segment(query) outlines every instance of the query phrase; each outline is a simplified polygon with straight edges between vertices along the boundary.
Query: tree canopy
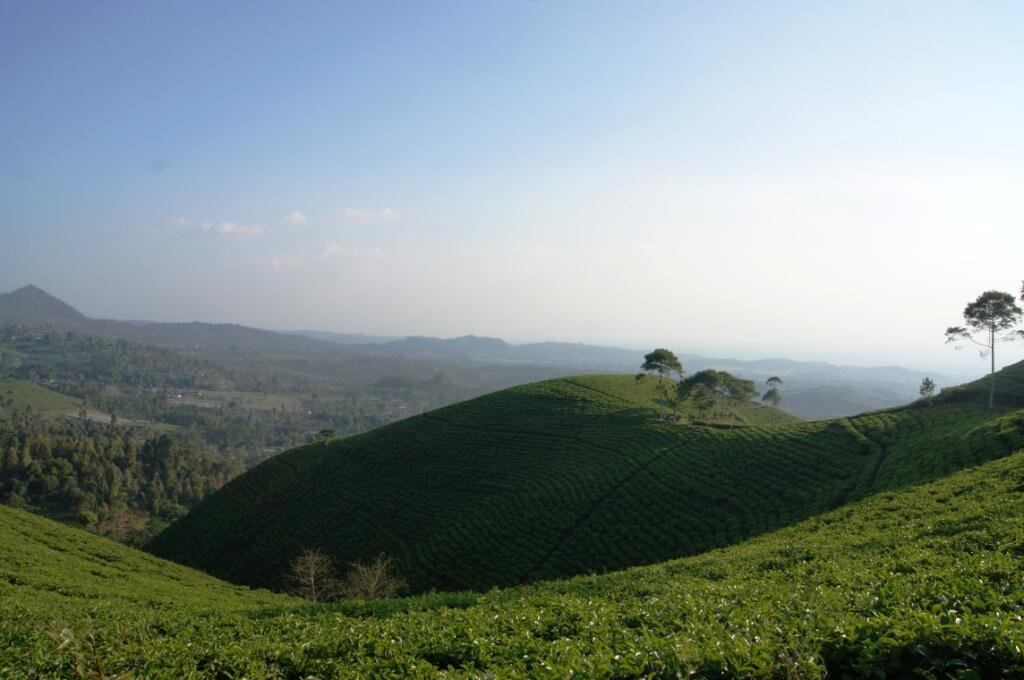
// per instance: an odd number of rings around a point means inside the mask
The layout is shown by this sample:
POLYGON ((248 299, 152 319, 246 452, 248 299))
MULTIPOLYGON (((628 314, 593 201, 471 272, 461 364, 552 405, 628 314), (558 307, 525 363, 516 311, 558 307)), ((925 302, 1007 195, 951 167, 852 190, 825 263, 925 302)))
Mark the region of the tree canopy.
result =
POLYGON ((677 387, 677 393, 680 399, 692 398, 697 399, 704 399, 704 392, 718 395, 724 408, 725 400, 748 401, 758 394, 753 381, 740 378, 726 371, 721 371, 713 369, 704 369, 680 381, 677 387))
POLYGON ((924 399, 930 401, 936 388, 935 382, 929 377, 924 377, 919 388, 919 395, 924 399))
POLYGON ((982 357, 988 356, 990 360, 990 383, 989 408, 993 408, 995 392, 995 345, 1000 342, 1024 337, 1024 332, 1015 328, 1019 324, 1024 311, 1019 307, 1011 294, 999 291, 991 290, 983 293, 974 301, 967 304, 963 312, 964 325, 948 327, 945 333, 947 342, 957 342, 968 341, 980 347, 982 357))
POLYGON ((672 351, 662 348, 658 348, 644 356, 644 361, 641 367, 643 371, 650 373, 658 373, 658 387, 664 401, 672 403, 674 409, 678 403, 670 397, 670 385, 666 385, 663 380, 665 376, 674 373, 682 377, 683 373, 683 368, 679 359, 672 351))
POLYGON ((674 372, 681 375, 683 371, 682 364, 678 358, 672 351, 662 348, 658 348, 644 356, 644 360, 641 369, 649 373, 657 373, 660 378, 674 372))

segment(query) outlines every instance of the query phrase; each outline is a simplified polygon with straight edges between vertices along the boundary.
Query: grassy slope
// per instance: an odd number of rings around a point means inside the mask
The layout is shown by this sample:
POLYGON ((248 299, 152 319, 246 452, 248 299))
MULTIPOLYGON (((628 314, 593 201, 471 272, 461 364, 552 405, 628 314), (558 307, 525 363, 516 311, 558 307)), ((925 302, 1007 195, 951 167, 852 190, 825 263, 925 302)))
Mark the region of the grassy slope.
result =
POLYGON ((197 571, 150 555, 80 529, 72 528, 27 512, 0 506, 0 587, 4 596, 28 592, 35 593, 34 597, 53 601, 73 613, 74 606, 94 601, 100 606, 119 602, 143 609, 208 606, 220 610, 231 610, 296 601, 286 596, 229 584, 197 571))
MULTIPOLYGON (((1019 362, 1002 369, 996 373, 996 389, 995 400, 996 404, 1006 407, 1019 407, 1024 406, 1024 362, 1019 362)), ((991 382, 989 377, 985 376, 977 380, 954 387, 942 390, 936 401, 942 403, 958 402, 965 403, 987 404, 991 382)))
POLYGON ((289 598, 234 588, 203 575, 22 512, 0 507, 0 677, 112 677, 125 671, 149 677, 434 677, 444 669, 447 677, 555 678, 575 677, 882 677, 1023 677, 1024 666, 1024 454, 1019 454, 901 492, 886 492, 733 547, 654 566, 480 594, 444 594, 366 604, 304 605, 289 598))
POLYGON ((390 425, 360 436, 285 452, 237 479, 152 541, 152 551, 234 582, 279 587, 288 562, 304 548, 323 548, 341 564, 385 552, 393 557, 414 591, 474 589, 618 569, 703 552, 790 524, 876 491, 924 481, 1007 453, 1024 444, 1019 417, 985 424, 994 414, 972 405, 955 404, 881 412, 838 421, 735 428, 672 425, 652 417, 653 383, 636 385, 631 377, 590 377, 549 381, 507 390, 390 425))
POLYGON ((7 408, 6 402, 12 399, 14 408, 22 408, 31 407, 34 411, 54 415, 60 415, 71 412, 76 412, 81 406, 81 399, 63 395, 27 380, 0 379, 0 411, 7 408))

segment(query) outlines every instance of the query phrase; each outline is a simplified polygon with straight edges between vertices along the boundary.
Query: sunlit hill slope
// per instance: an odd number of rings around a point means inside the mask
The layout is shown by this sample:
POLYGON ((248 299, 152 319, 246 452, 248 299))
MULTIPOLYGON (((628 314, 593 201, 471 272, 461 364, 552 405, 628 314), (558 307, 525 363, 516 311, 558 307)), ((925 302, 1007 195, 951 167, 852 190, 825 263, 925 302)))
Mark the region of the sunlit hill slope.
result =
POLYGON ((1024 453, 928 484, 876 496, 733 547, 655 566, 481 594, 445 594, 378 602, 313 606, 292 598, 230 586, 205 575, 23 512, 0 507, 0 678, 121 677, 382 677, 621 678, 832 677, 1018 678, 1024 676, 1024 453))
MULTIPOLYGON (((966 400, 913 406, 833 421, 718 427, 663 422, 657 417, 653 383, 616 376, 552 380, 503 391, 395 423, 364 435, 307 446, 278 455, 232 482, 151 542, 153 552, 237 583, 281 588, 288 563, 304 548, 322 548, 340 564, 385 552, 392 557, 413 591, 481 589, 647 564, 730 545, 880 491, 915 484, 1006 454, 1022 445, 1022 415, 1005 409, 991 412, 966 400)), ((752 405, 742 419, 757 424, 759 416, 775 416, 779 411, 752 405)))

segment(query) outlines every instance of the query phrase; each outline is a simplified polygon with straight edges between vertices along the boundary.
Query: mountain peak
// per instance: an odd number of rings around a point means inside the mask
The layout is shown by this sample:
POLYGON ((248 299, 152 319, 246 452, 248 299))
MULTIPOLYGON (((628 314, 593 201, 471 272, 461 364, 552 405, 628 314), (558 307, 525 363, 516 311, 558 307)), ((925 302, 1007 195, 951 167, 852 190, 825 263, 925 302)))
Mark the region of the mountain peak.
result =
POLYGON ((47 324, 59 321, 80 321, 86 318, 83 314, 71 306, 33 284, 29 284, 10 292, 0 294, 0 322, 11 322, 33 324, 47 324))

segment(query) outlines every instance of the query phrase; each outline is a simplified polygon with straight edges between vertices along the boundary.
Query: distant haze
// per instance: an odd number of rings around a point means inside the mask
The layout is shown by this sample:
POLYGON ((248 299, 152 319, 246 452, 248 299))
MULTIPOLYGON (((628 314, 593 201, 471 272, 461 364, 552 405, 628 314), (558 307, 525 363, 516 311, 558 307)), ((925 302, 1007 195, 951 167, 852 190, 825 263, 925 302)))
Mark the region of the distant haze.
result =
MULTIPOLYGON (((986 367, 971 348, 958 352, 943 343, 943 329, 958 322, 965 303, 992 287, 1019 295, 1024 269, 1024 124, 1024 3, 568 3, 324 4, 42 3, 0 5, 0 292, 33 282, 93 317, 234 322, 277 329, 310 329, 386 336, 479 334, 520 341, 557 340, 750 358, 773 356, 983 372, 986 367)), ((1000 365, 1024 358, 1024 343, 999 348, 1000 365)))

